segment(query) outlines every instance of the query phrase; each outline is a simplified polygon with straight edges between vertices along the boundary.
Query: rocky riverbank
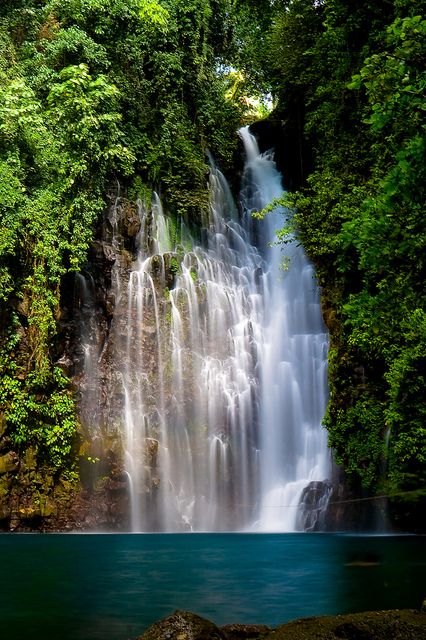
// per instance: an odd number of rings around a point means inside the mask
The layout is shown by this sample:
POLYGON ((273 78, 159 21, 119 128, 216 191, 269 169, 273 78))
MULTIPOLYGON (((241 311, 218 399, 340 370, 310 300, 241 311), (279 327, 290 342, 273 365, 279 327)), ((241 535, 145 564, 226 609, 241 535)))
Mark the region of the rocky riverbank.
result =
POLYGON ((426 636, 426 610, 407 609, 403 610, 377 611, 331 616, 302 618, 273 628, 263 625, 230 624, 219 628, 210 621, 190 612, 177 611, 170 616, 152 625, 136 640, 424 640, 426 636))

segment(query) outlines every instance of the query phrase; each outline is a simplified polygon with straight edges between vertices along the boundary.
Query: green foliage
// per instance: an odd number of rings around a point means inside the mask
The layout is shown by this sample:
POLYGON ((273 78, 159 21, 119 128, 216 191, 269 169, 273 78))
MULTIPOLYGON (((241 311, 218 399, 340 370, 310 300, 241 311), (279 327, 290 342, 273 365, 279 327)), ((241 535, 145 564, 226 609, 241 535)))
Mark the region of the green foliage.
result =
POLYGON ((3 329, 20 338, 12 349, 9 339, 2 340, 1 412, 5 417, 8 437, 15 448, 35 447, 40 459, 57 468, 72 465, 72 444, 77 428, 76 407, 66 379, 53 364, 58 356, 58 322, 61 316, 61 296, 67 274, 81 269, 105 204, 105 195, 112 180, 130 183, 133 194, 146 200, 153 186, 160 190, 176 220, 183 218, 197 225, 208 207, 206 148, 210 148, 225 168, 231 166, 238 138, 234 135, 242 112, 240 103, 226 98, 226 82, 217 71, 218 60, 226 48, 227 30, 220 18, 233 9, 227 0, 29 0, 3 1, 0 8, 0 290, 3 329))
POLYGON ((386 411, 386 422, 389 427, 393 445, 391 449, 392 457, 390 463, 390 482, 396 488, 402 483, 408 487, 417 489, 425 478, 426 454, 424 445, 426 434, 426 407, 422 400, 426 382, 426 315, 423 309, 415 309, 405 320, 403 326, 405 339, 403 346, 399 351, 390 365, 385 377, 389 385, 388 397, 389 401, 386 411))
POLYGON ((347 473, 361 476, 363 487, 368 488, 374 487, 380 479, 379 474, 385 455, 385 449, 383 433, 383 407, 378 403, 377 397, 366 394, 352 405, 336 411, 332 418, 329 413, 326 417, 324 423, 330 432, 329 443, 337 452, 336 459, 337 463, 342 465, 347 473), (335 422, 340 427, 335 429, 335 422))
POLYGON ((0 402, 9 438, 15 448, 35 447, 39 457, 59 470, 71 462, 77 425, 75 405, 67 380, 54 365, 63 278, 84 264, 110 181, 118 178, 129 186, 129 193, 146 201, 152 186, 160 189, 170 211, 173 242, 179 245, 181 218, 198 226, 208 208, 206 149, 211 151, 225 170, 232 167, 236 148, 235 130, 251 108, 246 96, 271 94, 278 103, 276 117, 293 133, 303 173, 310 173, 302 189, 271 205, 288 206, 295 214, 278 236, 278 242, 292 241, 296 230, 317 267, 326 319, 331 330, 330 379, 331 397, 326 418, 331 444, 349 472, 373 491, 383 480, 383 468, 387 469, 387 481, 394 490, 415 487, 424 480, 424 432, 425 290, 425 161, 424 81, 425 39, 424 3, 405 0, 359 2, 296 0, 280 2, 241 0, 4 0, 0 8, 0 291, 4 335, 2 339, 0 402), (385 435, 389 435, 389 451, 384 451, 385 435))
MULTIPOLYGON (((316 263, 319 282, 323 289, 323 308, 331 333, 330 369, 330 400, 325 421, 337 459, 351 475, 373 490, 385 482, 392 491, 419 488, 426 480, 424 448, 426 408, 424 398, 425 328, 424 324, 425 294, 425 167, 426 147, 424 99, 425 24, 419 2, 346 3, 336 0, 320 3, 296 0, 279 12, 268 36, 272 86, 279 97, 278 115, 285 123, 302 123, 300 144, 309 144, 314 166, 302 190, 290 194, 281 202, 295 211, 293 222, 308 253, 316 263), (389 440, 389 451, 385 450, 385 441, 389 440)), ((280 240, 287 240, 292 229, 284 229, 280 240)))
POLYGON ((118 88, 109 83, 104 75, 99 75, 94 79, 90 74, 86 64, 82 63, 77 66, 66 67, 58 75, 58 82, 53 84, 47 98, 49 108, 48 115, 61 138, 61 146, 68 153, 72 171, 67 175, 68 181, 64 184, 63 189, 69 188, 77 181, 90 180, 94 168, 103 175, 111 165, 126 174, 131 172, 135 158, 128 148, 121 143, 121 134, 118 124, 122 117, 117 111, 118 88))
POLYGON ((59 469, 68 464, 73 444, 75 441, 77 424, 74 401, 68 389, 69 381, 58 367, 45 372, 28 371, 23 364, 17 364, 16 353, 19 348, 20 337, 16 329, 18 324, 16 316, 12 320, 12 328, 8 333, 0 351, 0 410, 4 415, 8 428, 8 434, 14 446, 20 451, 32 446, 38 454, 40 461, 47 461, 54 469, 59 469))

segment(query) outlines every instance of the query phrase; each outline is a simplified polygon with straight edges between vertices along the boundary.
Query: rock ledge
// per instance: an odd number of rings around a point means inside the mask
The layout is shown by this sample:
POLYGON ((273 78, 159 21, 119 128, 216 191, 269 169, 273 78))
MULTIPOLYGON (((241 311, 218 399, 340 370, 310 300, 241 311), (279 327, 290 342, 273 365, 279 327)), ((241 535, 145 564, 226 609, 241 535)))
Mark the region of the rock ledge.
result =
POLYGON ((170 616, 150 626, 138 640, 330 640, 426 640, 426 612, 411 609, 401 610, 378 611, 332 616, 301 618, 272 629, 264 625, 229 624, 220 628, 210 621, 190 612, 184 611, 177 611, 170 616))

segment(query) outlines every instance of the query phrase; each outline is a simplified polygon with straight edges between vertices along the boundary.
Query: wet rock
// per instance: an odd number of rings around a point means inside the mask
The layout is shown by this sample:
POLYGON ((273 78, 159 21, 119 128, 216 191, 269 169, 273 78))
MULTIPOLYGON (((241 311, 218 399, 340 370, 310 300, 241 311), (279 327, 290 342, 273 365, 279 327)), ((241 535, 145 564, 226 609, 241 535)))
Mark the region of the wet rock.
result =
POLYGON ((347 622, 341 625, 340 625, 335 628, 334 632, 337 637, 346 640, 371 640, 371 635, 368 628, 363 628, 358 625, 351 622, 347 622))
POLYGON ((65 375, 69 376, 72 374, 74 366, 74 362, 70 356, 64 353, 55 363, 55 365, 61 368, 65 375))
POLYGON ((166 287, 169 289, 173 288, 175 285, 176 276, 181 270, 182 255, 180 257, 177 253, 171 252, 164 254, 163 258, 164 260, 165 282, 166 287))
POLYGON ((178 610, 166 618, 153 624, 138 640, 224 640, 225 637, 219 628, 210 621, 190 612, 178 610))
POLYGON ((93 254, 95 259, 100 262, 104 260, 111 263, 115 262, 116 258, 116 253, 113 247, 108 243, 104 241, 98 240, 92 243, 91 248, 93 254))
POLYGON ((129 238, 135 237, 138 233, 141 227, 141 222, 139 217, 135 214, 130 216, 126 218, 125 223, 125 230, 126 236, 131 237, 129 238))
POLYGON ((272 630, 266 625, 258 625, 254 624, 250 625, 240 624, 229 624, 219 628, 226 640, 243 640, 256 639, 260 638, 272 630))
POLYGON ((112 292, 108 292, 105 296, 105 310, 108 318, 112 318, 114 313, 116 300, 115 294, 112 292))
POLYGON ((1 503, 0 506, 0 521, 5 520, 9 520, 11 516, 11 510, 9 505, 7 504, 1 503))
POLYGON ((29 447, 25 452, 25 465, 26 469, 31 470, 35 470, 37 467, 37 457, 35 449, 31 447, 29 447))
POLYGON ((20 518, 18 514, 18 513, 12 511, 10 518, 9 527, 10 531, 14 531, 18 529, 20 524, 20 518))
POLYGON ((4 412, 0 412, 0 437, 1 439, 4 435, 6 431, 7 427, 7 425, 5 417, 4 412))
POLYGON ((330 482, 324 481, 312 481, 304 488, 299 502, 300 506, 298 521, 299 528, 309 532, 318 531, 324 529, 324 521, 327 507, 333 488, 330 482))
POLYGON ((150 467, 154 467, 156 463, 157 455, 158 455, 159 443, 157 439, 151 438, 145 438, 145 461, 150 467))

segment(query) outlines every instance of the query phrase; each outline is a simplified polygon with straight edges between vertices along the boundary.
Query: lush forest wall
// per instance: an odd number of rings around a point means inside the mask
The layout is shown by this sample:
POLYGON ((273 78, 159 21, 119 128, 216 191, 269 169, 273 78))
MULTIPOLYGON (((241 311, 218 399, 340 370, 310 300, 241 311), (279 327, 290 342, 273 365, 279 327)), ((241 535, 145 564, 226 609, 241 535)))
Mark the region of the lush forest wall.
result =
POLYGON ((286 203, 295 210, 294 225, 316 267, 323 294, 324 316, 330 331, 330 401, 325 421, 330 443, 355 495, 391 494, 394 523, 402 527, 420 527, 420 508, 425 486, 425 372, 426 330, 425 301, 424 132, 425 3, 400 0, 377 2, 310 1, 168 0, 5 0, 0 8, 0 223, 1 377, 0 388, 0 517, 7 527, 30 525, 67 509, 79 491, 80 471, 94 460, 84 445, 85 425, 79 425, 76 363, 66 362, 67 340, 72 339, 73 275, 83 269, 97 239, 113 185, 120 182, 129 210, 137 196, 144 198, 155 188, 160 192, 175 223, 182 217, 196 229, 207 205, 205 149, 209 149, 229 176, 238 162, 236 130, 247 116, 248 94, 271 92, 275 105, 272 116, 255 126, 266 146, 273 142, 290 192, 286 203))
POLYGON ((285 200, 295 210, 294 223, 305 247, 315 263, 323 295, 324 315, 332 336, 329 360, 330 399, 325 422, 336 457, 354 486, 375 493, 391 494, 392 518, 405 524, 421 508, 417 501, 425 490, 425 337, 425 155, 425 24, 422 2, 343 2, 336 0, 316 3, 294 0, 279 12, 265 42, 264 57, 269 61, 268 74, 278 100, 275 116, 283 127, 299 133, 293 153, 299 152, 300 166, 296 177, 301 187, 285 200))
POLYGON ((166 202, 169 214, 197 223, 208 203, 207 180, 208 169, 204 154, 207 145, 224 167, 231 167, 241 110, 224 97, 228 87, 217 71, 219 57, 226 48, 229 27, 226 17, 227 2, 175 0, 162 3, 146 0, 86 0, 2 2, 0 10, 0 130, 1 258, 0 283, 2 340, 0 404, 1 414, 0 500, 3 520, 20 522, 50 515, 58 506, 62 509, 77 489, 79 478, 77 461, 89 457, 80 449, 83 437, 78 418, 78 391, 70 380, 78 372, 63 358, 67 339, 77 338, 66 329, 73 300, 74 275, 87 263, 89 246, 99 233, 111 186, 119 179, 132 202, 157 188, 166 202))

